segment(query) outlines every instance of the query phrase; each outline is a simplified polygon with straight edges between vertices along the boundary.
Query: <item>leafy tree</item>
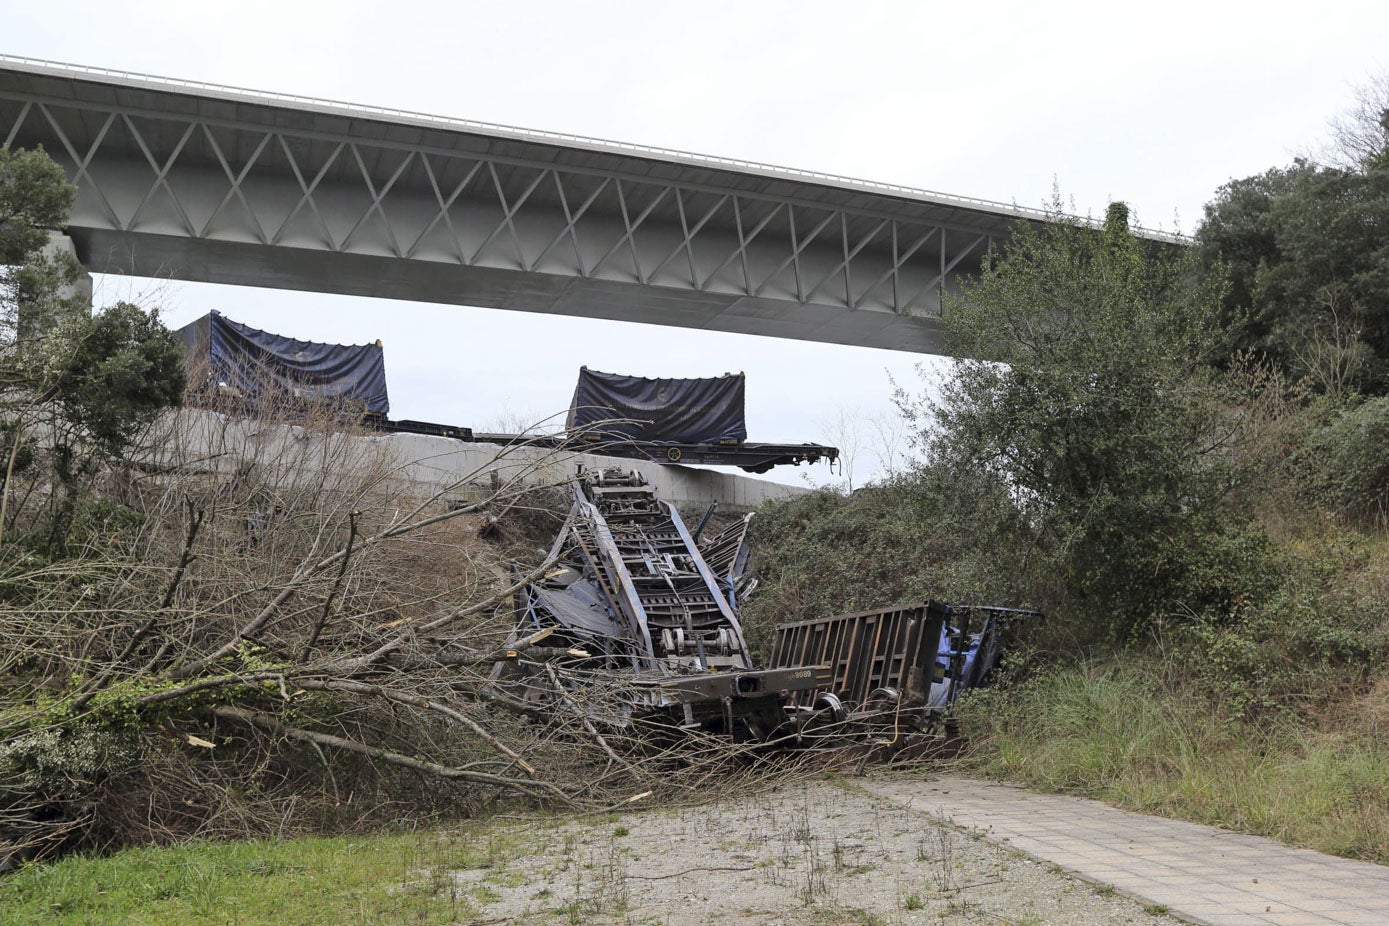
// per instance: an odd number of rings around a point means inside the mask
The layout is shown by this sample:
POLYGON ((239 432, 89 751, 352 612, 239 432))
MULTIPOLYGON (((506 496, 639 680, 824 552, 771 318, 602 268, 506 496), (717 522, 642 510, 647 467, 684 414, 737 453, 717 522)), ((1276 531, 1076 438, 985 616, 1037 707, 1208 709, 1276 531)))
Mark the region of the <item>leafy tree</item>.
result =
POLYGON ((47 382, 67 421, 81 429, 85 436, 108 455, 117 455, 152 418, 164 409, 179 403, 184 383, 183 354, 181 347, 154 315, 128 303, 119 303, 89 320, 85 319, 59 333, 47 382))
POLYGON ((66 182, 62 169, 41 150, 27 151, 0 147, 0 330, 11 347, 16 339, 31 340, 63 310, 77 308, 60 295, 76 278, 81 269, 69 255, 55 256, 43 254, 51 230, 62 228, 75 197, 75 188, 66 182))
POLYGON ((75 198, 75 188, 66 183, 61 168, 39 149, 34 151, 16 150, 0 147, 0 264, 10 267, 23 264, 48 241, 48 230, 62 225, 75 198))
POLYGON ((1048 558, 1075 609, 1109 624, 1122 636, 1157 614, 1226 606, 1240 591, 1236 565, 1251 552, 1228 528, 1222 503, 1234 476, 1221 453, 1220 383, 1204 362, 1221 348, 1220 294, 1191 271, 1189 256, 1171 247, 1138 240, 1128 229, 1128 208, 1116 202, 1100 231, 1056 214, 1043 226, 1020 226, 1002 252, 987 258, 980 277, 947 305, 943 320, 957 361, 938 398, 906 401, 903 409, 914 419, 920 447, 934 468, 954 471, 971 484, 990 472, 1012 489, 1020 529, 1048 558))
POLYGON ((9 503, 12 494, 45 500, 45 517, 29 524, 30 536, 50 552, 61 554, 87 479, 124 451, 160 412, 178 403, 184 387, 181 347, 154 314, 124 302, 93 316, 89 300, 73 287, 81 268, 70 254, 48 252, 50 231, 63 227, 76 193, 60 169, 42 150, 28 151, 0 148, 0 432, 3 436, 0 472, 5 495, 0 503, 0 537, 20 516, 19 506, 9 503), (25 480, 31 492, 13 492, 25 480))
POLYGON ((1389 153, 1382 149, 1355 167, 1324 167, 1305 161, 1226 184, 1218 191, 1197 234, 1197 250, 1208 274, 1217 277, 1228 275, 1231 285, 1223 303, 1227 318, 1233 324, 1235 350, 1255 350, 1289 374, 1308 378, 1317 389, 1335 396, 1352 390, 1377 394, 1389 391, 1389 192, 1389 153))

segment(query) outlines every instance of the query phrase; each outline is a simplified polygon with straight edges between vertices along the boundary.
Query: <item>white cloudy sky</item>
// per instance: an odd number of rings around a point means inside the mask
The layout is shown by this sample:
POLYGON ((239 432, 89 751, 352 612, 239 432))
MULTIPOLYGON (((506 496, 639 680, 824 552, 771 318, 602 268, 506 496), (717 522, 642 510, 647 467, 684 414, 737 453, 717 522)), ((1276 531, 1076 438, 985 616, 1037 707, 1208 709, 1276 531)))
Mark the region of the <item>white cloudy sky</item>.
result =
MULTIPOLYGON (((1327 119, 1348 104, 1352 87, 1389 66, 1389 2, 1096 2, 704 2, 537 0, 514 2, 202 2, 46 0, 0 7, 0 52, 401 108, 756 160, 1034 206, 1048 200, 1054 181, 1082 213, 1101 213, 1111 198, 1131 202, 1144 225, 1191 231, 1218 185, 1281 164, 1322 141, 1327 119)), ((505 417, 548 414, 566 405, 578 364, 621 373, 687 376, 747 371, 750 438, 764 440, 834 440, 826 420, 849 408, 867 417, 889 411, 888 372, 910 384, 918 357, 900 353, 508 312, 214 286, 107 280, 100 293, 108 300, 136 291, 156 297, 175 326, 215 308, 257 327, 318 341, 385 341, 394 416, 491 427, 505 417)))

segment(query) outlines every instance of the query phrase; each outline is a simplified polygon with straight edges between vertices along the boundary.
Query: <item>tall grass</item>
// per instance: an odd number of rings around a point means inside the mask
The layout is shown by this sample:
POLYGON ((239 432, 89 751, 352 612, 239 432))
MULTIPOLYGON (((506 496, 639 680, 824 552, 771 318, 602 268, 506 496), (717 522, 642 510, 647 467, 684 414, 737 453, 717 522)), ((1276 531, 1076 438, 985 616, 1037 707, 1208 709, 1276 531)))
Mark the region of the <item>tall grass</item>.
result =
POLYGON ((1389 863, 1389 743, 1350 722, 1319 730, 1301 721, 1241 721, 1156 660, 1132 659, 1056 667, 1009 688, 977 693, 961 703, 962 720, 973 745, 961 761, 977 770, 1047 790, 1083 794, 1135 810, 1188 819, 1264 835, 1339 855, 1389 863))

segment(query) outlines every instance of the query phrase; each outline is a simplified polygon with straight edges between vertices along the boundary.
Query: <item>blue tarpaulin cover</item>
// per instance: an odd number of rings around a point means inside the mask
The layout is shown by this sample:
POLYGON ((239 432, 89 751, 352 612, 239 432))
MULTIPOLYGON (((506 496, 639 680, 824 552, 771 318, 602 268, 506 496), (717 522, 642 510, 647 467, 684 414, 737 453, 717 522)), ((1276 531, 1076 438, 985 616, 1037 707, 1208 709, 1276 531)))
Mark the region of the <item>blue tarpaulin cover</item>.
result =
POLYGON ((191 359, 207 363, 218 384, 254 401, 267 389, 278 390, 291 397, 360 403, 366 412, 385 415, 390 411, 382 345, 340 345, 298 340, 252 328, 231 320, 216 311, 178 330, 191 359))
POLYGON ((741 374, 689 379, 651 378, 605 373, 582 367, 567 420, 569 431, 583 430, 606 438, 684 443, 711 443, 746 440, 745 407, 745 377, 741 374))

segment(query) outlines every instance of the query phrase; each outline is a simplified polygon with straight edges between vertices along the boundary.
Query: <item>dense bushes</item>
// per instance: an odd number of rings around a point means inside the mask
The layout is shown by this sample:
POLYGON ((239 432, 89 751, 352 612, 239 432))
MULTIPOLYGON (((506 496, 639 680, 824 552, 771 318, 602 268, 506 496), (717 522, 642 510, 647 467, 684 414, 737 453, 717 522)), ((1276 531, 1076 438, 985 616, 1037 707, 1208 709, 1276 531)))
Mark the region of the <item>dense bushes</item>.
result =
POLYGON ((1316 489, 1337 513, 1355 523, 1368 527, 1382 528, 1389 525, 1389 397, 1367 400, 1344 411, 1313 436, 1307 449, 1306 469, 1316 489))
MULTIPOLYGON (((1007 488, 1016 512, 1008 528, 1018 545, 1044 551, 1048 571, 1063 586, 1065 608, 1105 635, 1121 640, 1177 615, 1228 610, 1236 599, 1254 593, 1261 572, 1258 537, 1248 535, 1243 514, 1227 500, 1242 478, 1241 460, 1230 450, 1242 440, 1245 419, 1237 386, 1207 362, 1220 345, 1218 289, 1198 275, 1189 255, 1135 238, 1122 204, 1114 204, 1101 230, 1057 216, 1045 228, 1022 228, 947 308, 944 318, 951 346, 960 354, 938 397, 904 402, 926 459, 957 483, 991 475, 1007 488)), ((993 511, 974 513, 973 524, 998 515, 993 511)))
POLYGON ((878 608, 899 601, 928 598, 1022 604, 1031 601, 1046 581, 1029 567, 1029 550, 1015 547, 1019 534, 1008 527, 1016 514, 1000 484, 988 477, 967 483, 952 483, 948 474, 926 466, 906 476, 848 494, 821 491, 763 508, 751 524, 760 587, 741 613, 752 649, 763 650, 775 623, 878 608), (993 519, 973 517, 984 508, 996 513, 993 519))
POLYGON ((1101 231, 1065 221, 1023 231, 950 306, 945 320, 953 346, 962 351, 937 397, 899 398, 925 461, 907 475, 845 498, 824 494, 765 512, 754 527, 763 549, 764 598, 749 610, 753 622, 874 607, 905 598, 928 596, 1043 608, 1054 617, 1032 640, 1051 649, 1141 641, 1162 625, 1226 626, 1277 591, 1279 555, 1255 515, 1272 482, 1299 477, 1286 463, 1312 431, 1303 396, 1275 374, 1248 363, 1221 372, 1207 362, 1220 343, 1218 292, 1199 280, 1189 255, 1155 252, 1128 232, 1126 211, 1116 208, 1101 231))
POLYGON ((1389 242, 1383 230, 1389 217, 1389 154, 1382 152, 1352 167, 1327 167, 1304 161, 1229 183, 1216 192, 1197 235, 1197 252, 1210 274, 1230 280, 1223 303, 1233 345, 1252 350, 1280 368, 1332 395, 1354 390, 1380 395, 1389 390, 1389 242))
POLYGON ((1389 548, 1385 537, 1333 525, 1314 525, 1303 533, 1285 540, 1278 549, 1279 578, 1262 598, 1246 602, 1222 619, 1207 618, 1183 626, 1173 639, 1192 677, 1201 681, 1231 716, 1259 719, 1288 715, 1306 718, 1327 710, 1373 682, 1389 654, 1389 548))

